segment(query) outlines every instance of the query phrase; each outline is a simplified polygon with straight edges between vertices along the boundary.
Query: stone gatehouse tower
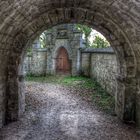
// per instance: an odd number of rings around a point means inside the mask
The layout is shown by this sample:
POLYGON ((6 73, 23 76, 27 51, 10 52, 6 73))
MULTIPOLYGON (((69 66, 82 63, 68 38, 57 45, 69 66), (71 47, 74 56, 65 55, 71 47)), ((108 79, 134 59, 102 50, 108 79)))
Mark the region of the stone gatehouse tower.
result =
POLYGON ((52 74, 69 74, 73 76, 75 76, 79 74, 80 70, 80 48, 82 48, 83 47, 82 33, 78 31, 78 30, 74 24, 64 24, 52 28, 52 29, 46 31, 46 47, 42 49, 38 39, 35 40, 33 45, 32 48, 32 53, 25 58, 24 67, 26 73, 29 74, 39 75, 52 74))

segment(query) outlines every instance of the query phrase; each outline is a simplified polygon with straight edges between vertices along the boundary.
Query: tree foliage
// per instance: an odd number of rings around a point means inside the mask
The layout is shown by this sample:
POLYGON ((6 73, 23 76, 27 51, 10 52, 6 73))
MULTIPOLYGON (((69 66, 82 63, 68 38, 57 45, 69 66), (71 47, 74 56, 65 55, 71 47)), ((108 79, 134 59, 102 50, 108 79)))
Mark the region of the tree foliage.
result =
POLYGON ((86 44, 85 44, 88 49, 88 47, 95 48, 105 48, 110 46, 109 42, 105 39, 102 38, 98 35, 95 36, 95 38, 92 43, 90 43, 89 38, 90 36, 91 38, 92 28, 89 27, 85 25, 77 24, 76 27, 77 25, 77 29, 83 33, 85 37, 85 40, 86 44))
POLYGON ((91 46, 93 48, 106 48, 110 46, 110 45, 108 41, 104 39, 99 36, 95 36, 95 40, 93 42, 91 46))
POLYGON ((84 34, 85 38, 86 45, 87 45, 91 44, 89 42, 89 38, 91 34, 92 30, 91 28, 85 25, 78 24, 76 25, 78 30, 80 31, 84 34))

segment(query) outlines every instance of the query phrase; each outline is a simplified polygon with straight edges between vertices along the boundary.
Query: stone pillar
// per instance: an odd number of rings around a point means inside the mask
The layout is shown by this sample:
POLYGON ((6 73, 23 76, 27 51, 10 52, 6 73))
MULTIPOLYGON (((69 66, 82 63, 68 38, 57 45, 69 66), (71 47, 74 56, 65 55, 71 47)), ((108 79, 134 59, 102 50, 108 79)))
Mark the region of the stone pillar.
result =
POLYGON ((81 52, 80 47, 77 52, 77 74, 80 75, 81 71, 81 52))
MULTIPOLYGON (((136 54, 139 55, 135 57, 137 57, 137 76, 136 74, 137 82, 137 87, 136 100, 136 124, 139 135, 140 133, 140 61, 139 56, 140 58, 139 54, 140 53, 136 54)), ((136 46, 139 47, 140 45, 136 46)))
POLYGON ((116 100, 116 112, 119 118, 125 122, 134 122, 135 120, 135 110, 136 104, 135 106, 136 94, 136 90, 137 92, 136 85, 136 79, 134 78, 125 78, 117 77, 118 83, 117 87, 116 100))
POLYGON ((25 99, 23 91, 23 75, 19 75, 19 56, 21 55, 14 53, 13 52, 11 56, 9 56, 9 59, 7 71, 7 79, 6 96, 6 123, 7 123, 18 120, 19 117, 23 114, 25 107, 25 99))
POLYGON ((0 128, 4 125, 5 121, 5 110, 6 112, 5 107, 5 89, 6 85, 5 80, 6 80, 4 77, 0 77, 0 128))
POLYGON ((136 101, 136 121, 137 127, 139 130, 140 132, 140 77, 138 77, 137 80, 138 81, 137 88, 136 101))
POLYGON ((78 52, 75 48, 73 51, 73 58, 71 60, 71 75, 73 76, 77 76, 78 73, 77 68, 77 56, 78 52))
POLYGON ((5 116, 6 110, 6 83, 7 77, 6 73, 7 75, 7 69, 6 71, 7 65, 7 59, 9 54, 9 50, 0 50, 0 67, 1 65, 0 70, 0 129, 5 123, 5 118, 6 114, 5 116))
POLYGON ((47 50, 47 63, 46 74, 55 74, 55 58, 53 58, 52 54, 52 50, 53 49, 49 48, 47 50))
POLYGON ((73 61, 73 65, 72 70, 73 68, 72 75, 75 76, 76 76, 80 74, 81 68, 80 69, 81 65, 80 67, 81 63, 80 65, 81 61, 81 50, 80 50, 82 46, 82 36, 81 32, 77 31, 79 30, 74 30, 76 31, 73 31, 73 34, 74 38, 73 36, 72 44, 70 46, 72 45, 73 53, 73 59, 72 57, 73 61))
POLYGON ((25 76, 23 64, 21 63, 18 70, 18 92, 19 102, 18 106, 19 104, 19 108, 18 115, 19 117, 23 115, 23 113, 25 110, 25 76))
POLYGON ((136 105, 136 98, 137 86, 137 82, 135 78, 128 78, 127 80, 126 78, 125 85, 125 101, 124 105, 125 103, 124 108, 124 121, 133 122, 135 121, 135 117, 136 105))

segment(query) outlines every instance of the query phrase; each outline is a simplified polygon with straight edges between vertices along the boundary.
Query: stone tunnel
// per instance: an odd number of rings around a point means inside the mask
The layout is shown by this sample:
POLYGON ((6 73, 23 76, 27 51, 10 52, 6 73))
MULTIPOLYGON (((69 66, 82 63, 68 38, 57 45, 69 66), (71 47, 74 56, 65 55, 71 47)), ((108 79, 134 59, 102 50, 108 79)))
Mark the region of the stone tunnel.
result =
POLYGON ((48 28, 64 23, 78 23, 86 25, 95 29, 104 35, 108 40, 115 51, 117 58, 118 67, 116 76, 117 80, 117 90, 115 99, 116 109, 117 116, 123 121, 128 122, 136 122, 137 126, 140 127, 140 13, 140 1, 138 0, 68 0, 5 0, 7 1, 2 0, 0 3, 0 62, 1 65, 0 70, 0 127, 13 121, 18 120, 25 110, 24 95, 23 80, 24 78, 21 71, 21 67, 25 53, 27 48, 33 41, 38 35, 48 28))

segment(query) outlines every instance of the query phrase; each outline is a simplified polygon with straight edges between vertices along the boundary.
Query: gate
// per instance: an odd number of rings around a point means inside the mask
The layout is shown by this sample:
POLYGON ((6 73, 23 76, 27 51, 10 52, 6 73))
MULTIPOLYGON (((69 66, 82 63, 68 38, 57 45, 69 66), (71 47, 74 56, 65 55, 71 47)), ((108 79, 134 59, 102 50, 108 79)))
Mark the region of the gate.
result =
POLYGON ((66 49, 62 47, 62 49, 61 47, 58 51, 58 54, 56 60, 56 72, 60 74, 70 74, 71 70, 71 63, 69 59, 68 54, 66 49))

